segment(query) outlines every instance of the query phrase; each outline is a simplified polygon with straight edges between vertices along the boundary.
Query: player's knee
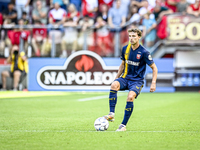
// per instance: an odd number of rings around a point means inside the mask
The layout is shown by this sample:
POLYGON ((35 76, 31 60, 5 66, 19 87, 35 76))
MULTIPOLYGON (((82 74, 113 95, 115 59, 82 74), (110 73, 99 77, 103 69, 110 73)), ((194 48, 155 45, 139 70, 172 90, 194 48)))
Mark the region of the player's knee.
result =
POLYGON ((118 82, 117 83, 116 81, 111 84, 111 89, 114 90, 119 90, 119 86, 120 86, 118 82))
POLYGON ((135 92, 133 93, 128 95, 127 100, 129 102, 133 102, 136 96, 137 96, 135 92))
POLYGON ((134 97, 130 96, 128 96, 127 99, 128 102, 133 102, 134 101, 134 97))

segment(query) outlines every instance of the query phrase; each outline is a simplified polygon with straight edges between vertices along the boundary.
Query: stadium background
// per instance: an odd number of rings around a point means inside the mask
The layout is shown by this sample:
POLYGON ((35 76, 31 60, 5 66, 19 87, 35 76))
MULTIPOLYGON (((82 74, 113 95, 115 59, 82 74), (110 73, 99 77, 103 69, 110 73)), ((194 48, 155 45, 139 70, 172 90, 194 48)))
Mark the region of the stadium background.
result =
MULTIPOLYGON (((186 1, 188 7, 183 10, 178 10, 179 2, 175 0, 173 5, 168 1, 156 1, 152 0, 139 2, 127 0, 121 1, 119 11, 123 12, 121 21, 123 24, 112 26, 116 17, 112 13, 113 9, 117 7, 117 3, 112 0, 106 1, 77 1, 65 1, 60 5, 64 8, 61 14, 53 14, 55 1, 50 2, 46 1, 40 1, 42 6, 46 11, 45 23, 41 23, 42 20, 34 18, 34 11, 39 7, 36 0, 29 3, 29 10, 24 18, 22 24, 15 22, 7 22, 8 18, 4 17, 7 7, 1 6, 1 27, 0 72, 5 69, 9 69, 10 65, 5 63, 5 59, 9 56, 11 45, 19 45, 21 51, 25 51, 29 61, 29 68, 30 72, 22 82, 20 90, 26 89, 35 91, 40 90, 47 90, 39 87, 35 89, 32 83, 36 78, 37 73, 42 67, 50 65, 62 65, 67 58, 72 54, 81 50, 86 50, 94 52, 102 57, 109 67, 115 62, 114 66, 118 66, 120 63, 118 59, 120 55, 121 48, 128 43, 127 29, 131 27, 137 27, 144 31, 141 41, 142 45, 146 46, 151 53, 153 58, 158 62, 158 73, 157 92, 192 91, 199 91, 200 81, 199 51, 200 31, 199 15, 193 15, 186 9, 199 2, 186 1), (150 46, 148 45, 149 39, 145 39, 148 35, 147 28, 154 26, 151 22, 146 26, 144 22, 146 13, 150 16, 149 22, 155 19, 156 25, 152 30, 157 32, 150 38, 155 38, 150 46), (62 14, 67 19, 62 23, 62 27, 52 23, 49 18, 62 18, 62 14), (44 52, 40 46, 34 47, 37 36, 41 37, 40 43, 47 46, 44 52), (166 9, 164 14, 157 16, 156 9, 160 5, 166 9), (89 6, 93 9, 91 13, 87 10, 89 6), (131 10, 133 7, 139 10, 135 12, 131 10), (108 17, 112 18, 111 24, 108 17), (126 19, 124 23, 123 20, 124 15, 126 19), (46 58, 54 58, 53 61, 46 58), (139 15, 139 18, 133 17, 139 15), (71 16, 74 12, 75 16, 71 16), (38 21, 41 24, 38 26, 38 21), (41 61, 43 63, 36 63, 41 61), (105 16, 104 11, 107 13, 105 16)), ((149 87, 151 75, 151 72, 148 68, 145 80, 145 87, 149 87)), ((8 80, 8 89, 12 89, 12 80, 8 80)), ((16 1, 15 8, 19 14, 17 1, 16 1)), ((22 17, 17 16, 18 20, 22 17)), ((148 90, 144 88, 143 92, 148 90)))
MULTIPOLYGON (((21 81, 18 91, 12 91, 12 85, 13 79, 8 78, 7 91, 0 91, 0 149, 31 149, 36 150, 53 149, 63 149, 72 150, 83 149, 100 150, 104 149, 151 150, 159 149, 166 150, 196 150, 200 148, 200 100, 200 49, 200 20, 199 1, 189 0, 121 0, 120 9, 115 11, 117 1, 111 0, 43 0, 39 2, 35 0, 0 0, 0 72, 10 69, 10 64, 6 64, 6 59, 10 54, 10 50, 13 45, 18 45, 20 51, 24 51, 28 57, 29 73, 21 81), (152 73, 148 65, 145 77, 145 84, 141 94, 134 102, 134 110, 127 126, 127 132, 115 132, 122 120, 127 96, 127 92, 119 92, 117 105, 115 122, 110 124, 107 132, 97 132, 94 128, 94 121, 99 117, 108 113, 108 93, 110 84, 115 76, 121 62, 120 58, 121 48, 128 43, 127 29, 131 27, 139 27, 143 32, 143 37, 140 42, 149 50, 158 68, 158 76, 156 93, 149 93, 152 73), (59 3, 63 9, 55 14, 54 2, 59 3), (32 17, 38 15, 36 10, 37 6, 43 12, 44 18, 32 17), (7 8, 9 2, 16 2, 11 5, 12 11, 8 12, 7 8), (60 26, 55 22, 64 19, 60 26), (109 21, 108 16, 111 16, 113 23, 109 21), (14 14, 14 19, 8 18, 14 14), (153 29, 150 35, 149 27, 153 29), (39 41, 37 46, 36 41, 39 41)), ((0 89, 2 83, 0 75, 0 89)))

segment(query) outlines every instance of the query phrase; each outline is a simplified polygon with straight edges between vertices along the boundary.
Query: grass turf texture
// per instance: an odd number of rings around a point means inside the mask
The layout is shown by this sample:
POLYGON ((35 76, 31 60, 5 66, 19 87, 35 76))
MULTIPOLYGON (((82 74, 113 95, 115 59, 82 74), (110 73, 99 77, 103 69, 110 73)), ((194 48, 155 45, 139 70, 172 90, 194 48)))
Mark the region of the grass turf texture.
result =
POLYGON ((122 95, 118 97, 118 102, 116 107, 115 122, 110 124, 108 131, 100 132, 95 131, 94 126, 95 119, 108 113, 109 110, 107 97, 109 92, 84 93, 78 92, 0 92, 0 150, 9 149, 19 149, 17 150, 28 149, 43 150, 50 149, 54 150, 59 149, 76 150, 80 149, 91 150, 111 150, 122 149, 131 150, 135 149, 138 150, 142 149, 147 150, 167 149, 182 150, 195 150, 200 149, 200 93, 143 93, 135 100, 133 113, 128 123, 126 132, 115 132, 123 118, 125 105, 126 105, 126 97, 127 93, 119 93, 122 95), (97 97, 101 99, 86 101, 79 101, 79 99, 97 97))

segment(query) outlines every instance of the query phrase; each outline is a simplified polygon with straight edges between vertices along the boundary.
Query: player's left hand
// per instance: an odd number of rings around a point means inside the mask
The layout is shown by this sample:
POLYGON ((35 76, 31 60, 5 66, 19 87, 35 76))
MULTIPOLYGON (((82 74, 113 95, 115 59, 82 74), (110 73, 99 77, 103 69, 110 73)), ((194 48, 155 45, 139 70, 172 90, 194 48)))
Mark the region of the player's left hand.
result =
POLYGON ((156 89, 156 83, 152 83, 150 87, 150 92, 154 92, 156 89))

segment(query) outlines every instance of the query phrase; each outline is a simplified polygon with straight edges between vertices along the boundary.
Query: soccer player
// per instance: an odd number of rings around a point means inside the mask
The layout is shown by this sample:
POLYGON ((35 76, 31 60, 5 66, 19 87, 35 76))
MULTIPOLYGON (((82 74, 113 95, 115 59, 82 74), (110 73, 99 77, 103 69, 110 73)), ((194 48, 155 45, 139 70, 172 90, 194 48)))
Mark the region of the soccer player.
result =
POLYGON ((104 116, 107 120, 113 122, 114 120, 115 111, 115 107, 117 102, 117 91, 122 90, 129 90, 129 92, 127 98, 127 102, 125 110, 124 118, 121 124, 117 130, 115 131, 126 131, 126 125, 132 113, 134 105, 133 104, 134 99, 136 99, 138 95, 139 95, 144 83, 144 76, 146 69, 146 64, 147 64, 152 68, 153 72, 152 82, 150 88, 150 92, 154 92, 156 89, 157 72, 157 68, 149 52, 142 46, 139 43, 142 33, 139 29, 135 29, 131 28, 132 29, 128 29, 129 37, 129 44, 123 47, 121 56, 122 62, 120 66, 115 80, 111 85, 110 93, 109 96, 109 100, 110 112, 108 115, 104 116))

